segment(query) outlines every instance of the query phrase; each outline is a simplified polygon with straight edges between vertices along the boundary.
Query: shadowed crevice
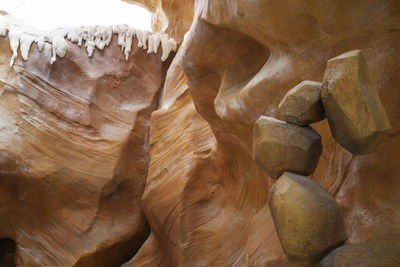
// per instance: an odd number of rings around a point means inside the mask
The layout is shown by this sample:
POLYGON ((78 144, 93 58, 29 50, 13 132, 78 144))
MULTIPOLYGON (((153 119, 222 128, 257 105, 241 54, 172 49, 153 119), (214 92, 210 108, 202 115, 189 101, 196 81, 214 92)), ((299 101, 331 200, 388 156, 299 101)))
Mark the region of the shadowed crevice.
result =
POLYGON ((0 266, 5 267, 12 267, 16 266, 15 262, 15 258, 16 244, 14 240, 9 238, 3 238, 1 239, 0 240, 0 266))

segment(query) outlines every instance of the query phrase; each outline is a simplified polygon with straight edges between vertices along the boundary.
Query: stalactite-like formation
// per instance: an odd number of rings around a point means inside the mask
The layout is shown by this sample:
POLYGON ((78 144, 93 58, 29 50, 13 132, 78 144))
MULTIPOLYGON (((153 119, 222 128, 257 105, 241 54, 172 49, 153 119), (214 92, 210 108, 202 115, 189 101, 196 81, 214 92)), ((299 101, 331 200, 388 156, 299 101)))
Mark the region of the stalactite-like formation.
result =
POLYGON ((13 52, 10 62, 10 66, 14 65, 14 61, 18 54, 18 47, 23 60, 27 61, 30 48, 33 43, 37 43, 40 52, 43 49, 45 42, 52 44, 52 56, 50 60, 51 65, 56 61, 56 56, 64 57, 67 51, 67 43, 66 39, 80 46, 84 43, 86 49, 89 57, 91 57, 96 49, 103 50, 111 41, 113 33, 118 34, 118 43, 121 47, 127 61, 131 50, 133 36, 138 39, 138 47, 147 49, 147 53, 157 53, 159 45, 161 44, 162 50, 161 60, 165 61, 168 57, 171 51, 176 51, 177 47, 176 41, 171 38, 166 34, 158 33, 153 33, 146 31, 132 28, 127 25, 107 26, 85 26, 73 28, 63 28, 47 32, 36 29, 28 25, 22 21, 10 15, 0 15, 0 36, 4 36, 8 33, 10 41, 10 47, 13 52))

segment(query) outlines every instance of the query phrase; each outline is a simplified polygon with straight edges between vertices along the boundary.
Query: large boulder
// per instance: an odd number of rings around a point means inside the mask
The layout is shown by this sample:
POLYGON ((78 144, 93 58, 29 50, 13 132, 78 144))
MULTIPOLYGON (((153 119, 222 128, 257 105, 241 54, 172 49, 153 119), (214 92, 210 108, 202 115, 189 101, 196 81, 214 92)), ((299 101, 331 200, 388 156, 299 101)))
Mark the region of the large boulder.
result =
POLYGON ((257 165, 267 173, 272 178, 276 179, 286 171, 294 172, 305 175, 311 174, 315 169, 322 150, 320 135, 310 127, 300 127, 294 124, 283 122, 267 116, 261 116, 256 122, 254 127, 253 150, 253 157, 257 165))
POLYGON ((291 122, 296 124, 300 126, 303 126, 323 120, 325 118, 325 114, 321 99, 321 93, 322 83, 307 80, 302 82, 295 87, 289 90, 278 106, 279 111, 284 117, 287 122, 291 122))
POLYGON ((324 85, 321 94, 327 117, 332 134, 339 144, 354 154, 364 154, 372 152, 392 128, 378 94, 374 80, 369 72, 366 60, 360 50, 354 50, 329 60, 327 66, 323 81, 324 85))
POLYGON ((321 186, 310 178, 292 173, 285 172, 271 190, 269 202, 270 209, 281 244, 288 258, 292 260, 311 262, 318 260, 327 252, 335 247, 340 245, 347 237, 344 223, 342 219, 339 206, 331 195, 321 186))
POLYGON ((380 240, 361 244, 349 245, 337 248, 330 253, 321 261, 320 266, 324 267, 391 267, 400 266, 400 241, 380 240))

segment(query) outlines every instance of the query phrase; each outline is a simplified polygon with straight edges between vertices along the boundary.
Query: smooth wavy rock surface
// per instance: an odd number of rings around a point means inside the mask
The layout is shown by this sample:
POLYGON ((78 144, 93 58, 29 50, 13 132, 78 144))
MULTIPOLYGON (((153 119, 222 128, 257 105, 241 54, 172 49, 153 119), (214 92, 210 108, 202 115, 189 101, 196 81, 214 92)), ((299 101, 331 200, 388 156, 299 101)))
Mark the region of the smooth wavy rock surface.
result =
MULTIPOLYGON (((339 203, 348 235, 348 244, 359 243, 374 239, 395 239, 400 237, 400 164, 400 134, 400 76, 400 30, 400 2, 393 0, 383 2, 376 0, 360 1, 289 1, 242 1, 230 0, 216 1, 200 0, 195 2, 193 23, 177 53, 164 85, 159 111, 153 114, 151 139, 152 144, 151 163, 144 194, 144 211, 149 222, 152 233, 128 266, 289 266, 294 264, 286 259, 276 234, 267 203, 273 181, 252 162, 251 155, 253 127, 256 120, 263 115, 283 119, 278 112, 278 105, 288 91, 305 80, 322 82, 328 60, 348 51, 362 49, 371 71, 375 76, 378 93, 392 125, 389 136, 374 153, 356 157, 342 148, 333 138, 326 120, 312 126, 321 136, 323 152, 313 176, 339 203)), ((152 3, 169 2, 184 6, 186 1, 164 1, 152 1, 152 3)))
POLYGON ((25 243, 29 249, 17 249, 17 255, 31 265, 41 262, 51 265, 100 264, 125 250, 126 266, 298 266, 285 257, 268 206, 269 191, 274 182, 252 159, 253 125, 262 115, 282 120, 278 111, 278 105, 288 91, 305 80, 322 82, 328 60, 351 50, 362 49, 370 70, 374 74, 377 91, 392 127, 387 137, 371 155, 354 156, 335 142, 326 120, 311 125, 321 136, 323 151, 312 178, 323 186, 335 199, 341 209, 349 244, 365 243, 371 240, 400 238, 400 83, 400 4, 398 0, 298 0, 263 1, 225 0, 144 0, 138 1, 156 13, 153 27, 163 29, 181 44, 162 84, 162 64, 151 57, 143 61, 133 59, 144 55, 136 50, 127 63, 115 42, 90 60, 78 46, 72 49, 81 55, 74 57, 75 52, 49 66, 48 60, 34 61, 38 56, 32 49, 27 64, 17 60, 15 64, 16 73, 9 70, 10 46, 1 49, 3 91, 0 135, 4 140, 1 194, 1 218, 1 236, 15 239, 18 247, 25 243), (151 232, 142 246, 138 240, 144 240, 145 216, 151 232), (106 61, 105 56, 118 51, 117 61, 106 61), (158 110, 150 114, 156 107, 158 89, 162 86, 158 110), (131 94, 124 90, 147 84, 131 94), (150 129, 149 144, 142 133, 150 129), (31 77, 40 71, 42 79, 31 77), (84 76, 67 74, 66 69, 84 76), (139 211, 140 197, 144 216, 139 211))
POLYGON ((68 42, 68 54, 51 65, 46 56, 51 53, 51 45, 46 43, 41 53, 33 43, 29 61, 25 62, 18 57, 13 67, 9 68, 8 61, 11 53, 7 38, 0 38, 0 125, 0 238, 12 238, 16 243, 16 262, 18 266, 116 266, 131 258, 150 232, 140 206, 149 160, 149 145, 150 115, 157 107, 159 93, 165 77, 166 63, 160 62, 160 54, 148 54, 135 44, 127 62, 117 43, 115 34, 109 48, 88 58, 84 49, 68 42))

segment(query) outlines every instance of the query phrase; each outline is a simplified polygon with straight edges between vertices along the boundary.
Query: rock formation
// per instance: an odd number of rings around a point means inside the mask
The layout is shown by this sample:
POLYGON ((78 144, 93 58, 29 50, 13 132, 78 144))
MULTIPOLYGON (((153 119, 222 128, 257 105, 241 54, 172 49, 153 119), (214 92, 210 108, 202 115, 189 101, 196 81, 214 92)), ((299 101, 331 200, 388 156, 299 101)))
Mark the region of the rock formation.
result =
POLYGON ((355 154, 365 154, 374 151, 377 147, 387 135, 391 127, 390 123, 377 93, 374 80, 369 72, 366 61, 360 50, 355 50, 343 54, 328 61, 327 68, 324 77, 324 86, 321 93, 330 128, 335 139, 346 149, 355 154))
POLYGON ((289 90, 278 106, 279 112, 284 116, 285 120, 289 122, 294 123, 300 126, 303 126, 320 121, 325 118, 325 113, 321 98, 322 83, 310 81, 304 81, 292 89, 289 90))
MULTIPOLYGON (((361 49, 375 81, 361 83, 376 90, 392 128, 371 154, 355 156, 337 143, 326 120, 311 125, 321 137, 323 150, 311 179, 320 184, 335 200, 340 208, 348 238, 344 246, 332 251, 320 264, 334 261, 351 246, 377 240, 400 240, 400 134, 400 61, 400 3, 396 0, 367 0, 290 1, 130 0, 141 4, 154 12, 153 29, 164 31, 179 42, 177 53, 169 66, 164 83, 163 74, 167 64, 160 61, 161 51, 156 55, 149 55, 134 42, 128 62, 121 51, 115 34, 108 48, 94 53, 92 58, 87 58, 85 49, 67 41, 67 55, 50 65, 51 47, 47 42, 41 54, 33 43, 27 63, 18 58, 11 70, 8 63, 12 56, 7 39, 0 42, 2 124, 0 136, 3 140, 0 191, 0 237, 15 241, 17 259, 26 265, 77 266, 114 266, 126 262, 123 266, 300 266, 297 262, 289 260, 282 248, 268 204, 269 192, 275 181, 253 161, 253 130, 257 120, 265 116, 286 121, 277 108, 288 91, 304 81, 326 82, 330 75, 324 77, 328 61, 348 51, 361 49)), ((13 243, 7 242, 9 251, 13 243)))
POLYGON ((180 0, 122 0, 131 3, 138 4, 148 9, 152 13, 152 28, 154 32, 165 32, 175 40, 180 43, 183 41, 184 35, 189 29, 191 25, 193 20, 195 0, 188 0, 184 1, 180 0))
POLYGON ((257 165, 267 173, 272 178, 276 179, 286 171, 298 173, 298 174, 309 175, 313 173, 316 167, 322 151, 321 140, 319 134, 310 127, 300 127, 291 123, 287 123, 265 116, 261 116, 255 123, 254 127, 253 150, 253 157, 257 165))
POLYGON ((156 109, 161 87, 164 81, 168 63, 160 62, 161 48, 157 54, 147 54, 134 39, 130 59, 126 61, 114 35, 107 49, 88 57, 84 48, 68 42, 66 56, 50 65, 51 45, 46 42, 41 53, 36 44, 32 44, 27 62, 17 56, 14 66, 10 68, 8 62, 11 56, 8 38, 0 38, 1 87, 0 106, 1 113, 0 150, 1 163, 0 190, 0 238, 8 238, 16 242, 15 261, 18 266, 118 266, 133 256, 148 235, 149 229, 141 209, 141 199, 148 170, 150 115, 156 109))
MULTIPOLYGON (((193 23, 175 57, 166 79, 158 113, 165 115, 152 117, 152 127, 158 130, 151 133, 154 152, 151 157, 151 164, 144 196, 144 211, 153 232, 128 266, 147 266, 151 265, 172 266, 287 266, 296 264, 287 261, 276 234, 267 204, 269 189, 273 182, 251 160, 254 122, 262 115, 283 119, 277 111, 278 105, 288 90, 305 80, 322 81, 328 60, 350 50, 363 49, 370 69, 375 75, 378 92, 392 125, 389 135, 373 154, 355 157, 345 150, 333 139, 326 120, 312 126, 322 137, 323 152, 313 177, 336 199, 341 208, 350 244, 385 238, 400 238, 399 195, 400 180, 398 180, 400 139, 397 133, 400 129, 398 117, 400 96, 397 89, 400 79, 394 70, 400 70, 399 63, 400 48, 398 44, 400 23, 397 18, 400 10, 400 4, 395 1, 327 1, 322 5, 320 1, 203 1, 195 2, 193 23), (174 125, 185 125, 190 119, 196 126, 178 128, 174 125), (172 163, 182 166, 179 172, 173 170, 172 163), (180 138, 174 137, 178 129, 180 138), (165 156, 157 155, 162 150, 165 156)), ((157 3, 177 3, 177 1, 151 1, 157 3)), ((177 16, 170 21, 182 19, 177 16)))
POLYGON ((310 263, 318 261, 330 250, 340 245, 345 241, 347 237, 344 224, 340 212, 340 207, 329 193, 316 182, 309 178, 299 175, 293 173, 285 172, 274 185, 271 190, 269 204, 279 238, 280 238, 284 251, 289 259, 301 261, 310 263))
POLYGON ((323 267, 341 267, 346 266, 361 267, 377 267, 375 266, 385 267, 400 266, 400 241, 380 240, 375 241, 369 242, 361 244, 347 245, 336 249, 330 253, 321 261, 320 266, 323 267))

